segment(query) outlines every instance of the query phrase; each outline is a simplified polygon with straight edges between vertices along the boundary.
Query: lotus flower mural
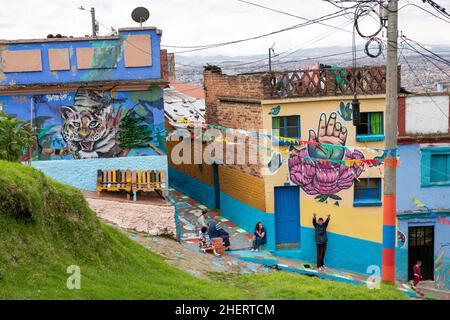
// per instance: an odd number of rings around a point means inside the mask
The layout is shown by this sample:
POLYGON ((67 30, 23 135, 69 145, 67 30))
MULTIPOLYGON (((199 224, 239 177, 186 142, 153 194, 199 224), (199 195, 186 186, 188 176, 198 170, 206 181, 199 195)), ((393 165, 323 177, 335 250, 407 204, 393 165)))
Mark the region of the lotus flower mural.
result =
POLYGON ((344 148, 334 147, 332 146, 344 146, 347 138, 347 128, 340 123, 336 121, 336 112, 330 114, 328 121, 326 114, 322 113, 320 117, 317 133, 313 130, 309 130, 309 143, 307 147, 300 149, 291 148, 291 155, 288 161, 290 179, 293 183, 298 185, 309 195, 316 195, 315 199, 320 202, 326 202, 330 199, 335 200, 335 205, 339 205, 339 201, 343 199, 336 194, 342 190, 350 188, 353 184, 355 179, 361 175, 364 165, 355 163, 349 167, 341 163, 325 160, 351 160, 364 159, 364 155, 358 150, 351 151, 344 148), (322 144, 333 145, 331 146, 325 146, 322 144))

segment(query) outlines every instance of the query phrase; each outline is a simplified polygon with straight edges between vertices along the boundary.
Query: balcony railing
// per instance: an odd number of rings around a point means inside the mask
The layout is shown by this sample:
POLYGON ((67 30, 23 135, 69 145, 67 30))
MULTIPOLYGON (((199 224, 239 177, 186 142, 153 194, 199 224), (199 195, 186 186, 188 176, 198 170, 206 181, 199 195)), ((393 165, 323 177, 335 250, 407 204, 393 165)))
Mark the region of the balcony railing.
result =
POLYGON ((350 67, 344 68, 325 68, 319 69, 278 72, 272 73, 271 89, 273 98, 288 98, 305 97, 328 96, 353 95, 354 93, 366 95, 379 94, 384 94, 386 90, 386 70, 385 66, 377 66, 373 67, 360 67, 354 68, 350 67))

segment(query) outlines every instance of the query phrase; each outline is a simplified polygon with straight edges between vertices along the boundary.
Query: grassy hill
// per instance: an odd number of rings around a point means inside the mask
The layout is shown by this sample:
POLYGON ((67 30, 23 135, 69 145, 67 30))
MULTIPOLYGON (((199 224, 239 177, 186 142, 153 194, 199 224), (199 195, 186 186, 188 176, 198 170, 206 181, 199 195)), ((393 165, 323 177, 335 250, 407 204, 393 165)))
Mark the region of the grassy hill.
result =
POLYGON ((51 180, 39 171, 27 166, 0 161, 0 299, 212 299, 405 299, 404 295, 393 287, 385 285, 381 290, 369 290, 365 288, 280 272, 262 275, 244 275, 228 277, 217 275, 210 280, 200 280, 185 272, 168 265, 162 258, 129 239, 119 231, 100 222, 88 206, 81 193, 76 189, 51 180), (66 283, 68 277, 67 268, 73 264, 81 268, 81 290, 67 290, 66 283))

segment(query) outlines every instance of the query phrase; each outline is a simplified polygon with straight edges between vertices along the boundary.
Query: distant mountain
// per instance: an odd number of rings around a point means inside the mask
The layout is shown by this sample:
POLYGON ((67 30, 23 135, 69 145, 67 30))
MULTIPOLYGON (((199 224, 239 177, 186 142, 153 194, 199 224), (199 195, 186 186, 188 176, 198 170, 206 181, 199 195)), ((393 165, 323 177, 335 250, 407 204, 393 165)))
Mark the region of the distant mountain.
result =
MULTIPOLYGON (((176 55, 176 62, 186 64, 202 65, 208 63, 227 63, 227 64, 253 61, 267 58, 267 54, 254 54, 252 55, 240 55, 236 56, 220 55, 198 55, 192 56, 180 55, 176 55)), ((274 58, 284 59, 283 57, 289 57, 289 59, 317 57, 329 55, 334 53, 347 52, 351 52, 352 48, 349 46, 331 46, 327 47, 308 48, 297 50, 293 50, 286 52, 275 52, 276 56, 274 58)), ((450 46, 440 45, 432 46, 426 48, 436 53, 445 53, 450 54, 450 46)), ((408 56, 411 55, 415 55, 409 50, 404 50, 403 54, 408 56)), ((360 53, 364 48, 364 46, 356 46, 360 53)))

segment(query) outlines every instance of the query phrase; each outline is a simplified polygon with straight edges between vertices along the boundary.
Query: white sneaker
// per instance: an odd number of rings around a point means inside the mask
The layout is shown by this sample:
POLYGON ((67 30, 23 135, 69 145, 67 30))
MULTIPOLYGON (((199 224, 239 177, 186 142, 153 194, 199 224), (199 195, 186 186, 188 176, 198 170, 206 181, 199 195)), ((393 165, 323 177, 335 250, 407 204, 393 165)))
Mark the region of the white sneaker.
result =
POLYGON ((253 248, 251 248, 252 253, 254 251, 256 250, 253 248))
POLYGON ((255 248, 255 252, 258 252, 260 250, 256 249, 255 248))

